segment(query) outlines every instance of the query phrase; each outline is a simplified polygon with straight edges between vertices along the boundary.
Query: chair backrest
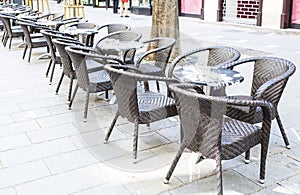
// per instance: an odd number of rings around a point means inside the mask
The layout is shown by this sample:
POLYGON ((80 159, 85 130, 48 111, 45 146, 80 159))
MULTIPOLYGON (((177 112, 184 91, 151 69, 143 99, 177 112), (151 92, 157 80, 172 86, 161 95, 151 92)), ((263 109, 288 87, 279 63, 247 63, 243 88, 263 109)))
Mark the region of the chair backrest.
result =
POLYGON ((164 72, 165 72, 166 66, 169 60, 172 49, 176 42, 177 41, 173 38, 165 37, 157 37, 159 38, 155 38, 148 40, 144 41, 143 43, 148 45, 149 50, 144 53, 137 61, 136 64, 139 65, 144 59, 151 58, 154 60, 154 65, 158 67, 164 72))
POLYGON ((74 23, 69 25, 68 24, 66 28, 73 27, 75 27, 79 29, 93 29, 98 30, 99 27, 100 26, 94 23, 88 22, 77 22, 79 23, 74 23))
POLYGON ((63 63, 63 70, 64 74, 65 74, 70 77, 71 75, 75 73, 73 69, 72 62, 69 55, 68 54, 65 49, 66 46, 70 46, 79 45, 83 46, 79 41, 75 40, 71 40, 59 38, 54 38, 53 41, 53 43, 58 51, 59 55, 60 54, 62 65, 63 63))
POLYGON ((175 80, 164 77, 152 76, 138 73, 140 72, 132 66, 108 65, 104 67, 108 72, 113 86, 114 92, 117 98, 118 110, 119 114, 123 117, 127 118, 128 120, 133 122, 138 116, 139 111, 137 94, 138 88, 140 81, 149 81, 149 80, 169 82, 173 82, 175 80))
MULTIPOLYGON (((271 119, 269 114, 271 109, 269 103, 263 100, 261 101, 245 100, 231 99, 228 97, 209 96, 205 95, 197 85, 187 84, 171 84, 169 87, 175 94, 176 103, 180 120, 183 142, 187 147, 193 151, 201 152, 202 155, 209 158, 216 158, 217 152, 221 153, 221 149, 222 130, 224 129, 224 124, 228 119, 224 116, 226 112, 226 105, 247 106, 255 106, 253 107, 261 106, 263 110, 264 114, 263 128, 269 127, 271 119)), ((237 144, 235 149, 232 145, 229 151, 224 151, 223 157, 227 156, 226 152, 233 152, 238 154, 241 146, 237 144)), ((230 133, 223 133, 231 137, 230 133)), ((241 128, 243 132, 245 130, 241 128)))
POLYGON ((125 24, 119 24, 115 23, 117 24, 109 24, 101 25, 103 26, 99 27, 99 30, 106 28, 107 29, 107 33, 109 34, 114 32, 123 31, 130 31, 131 29, 131 27, 129 25, 125 24))
POLYGON ((3 23, 5 31, 6 31, 9 36, 13 35, 12 34, 11 23, 11 21, 14 17, 15 16, 11 16, 6 14, 0 14, 0 17, 3 23))
POLYGON ((86 91, 89 91, 89 86, 90 82, 87 69, 87 65, 86 63, 88 59, 94 59, 100 65, 102 64, 103 66, 107 64, 112 61, 116 62, 114 63, 118 63, 120 62, 110 57, 105 56, 101 56, 98 52, 93 49, 89 47, 79 46, 67 46, 65 49, 70 57, 74 66, 77 78, 77 85, 81 88, 86 91))
POLYGON ((227 64, 225 64, 221 67, 226 68, 231 68, 237 65, 250 63, 254 61, 253 76, 251 91, 251 95, 255 99, 263 99, 268 101, 272 103, 274 107, 277 107, 279 101, 289 78, 296 70, 296 66, 291 62, 287 60, 281 58, 265 56, 261 56, 257 57, 253 57, 244 59, 234 62, 227 64))
POLYGON ((233 48, 226 46, 210 46, 206 47, 203 47, 192 50, 180 55, 173 60, 169 68, 167 76, 172 77, 173 71, 175 67, 175 66, 180 64, 182 66, 185 64, 198 64, 210 66, 222 67, 223 64, 229 63, 238 60, 240 57, 240 52, 237 50, 233 48))
POLYGON ((25 39, 25 43, 28 45, 32 45, 32 42, 30 34, 30 26, 34 26, 34 24, 33 23, 25 22, 18 21, 18 23, 21 27, 23 31, 25 39))

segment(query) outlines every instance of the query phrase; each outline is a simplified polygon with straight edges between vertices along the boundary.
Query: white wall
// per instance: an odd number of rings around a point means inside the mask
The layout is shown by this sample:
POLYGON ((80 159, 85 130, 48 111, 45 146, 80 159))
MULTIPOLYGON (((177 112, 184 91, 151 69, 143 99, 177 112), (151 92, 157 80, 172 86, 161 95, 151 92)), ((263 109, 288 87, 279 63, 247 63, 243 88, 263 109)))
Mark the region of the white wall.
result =
POLYGON ((217 14, 218 4, 218 0, 204 0, 204 20, 207 21, 211 21, 216 22, 217 20, 217 14))
POLYGON ((280 27, 282 10, 283 8, 283 0, 265 0, 263 1, 262 20, 262 27, 279 29, 280 27))

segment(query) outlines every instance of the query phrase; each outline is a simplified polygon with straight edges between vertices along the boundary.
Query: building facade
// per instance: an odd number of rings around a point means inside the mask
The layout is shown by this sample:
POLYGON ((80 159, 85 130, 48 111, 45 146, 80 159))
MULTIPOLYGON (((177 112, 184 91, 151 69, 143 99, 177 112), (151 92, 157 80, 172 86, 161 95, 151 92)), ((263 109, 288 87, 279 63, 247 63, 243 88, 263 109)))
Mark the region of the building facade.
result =
POLYGON ((283 28, 296 28, 300 29, 300 0, 179 0, 179 5, 180 15, 183 16, 196 17, 205 21, 209 21, 228 22, 233 23, 253 25, 276 29, 283 28))

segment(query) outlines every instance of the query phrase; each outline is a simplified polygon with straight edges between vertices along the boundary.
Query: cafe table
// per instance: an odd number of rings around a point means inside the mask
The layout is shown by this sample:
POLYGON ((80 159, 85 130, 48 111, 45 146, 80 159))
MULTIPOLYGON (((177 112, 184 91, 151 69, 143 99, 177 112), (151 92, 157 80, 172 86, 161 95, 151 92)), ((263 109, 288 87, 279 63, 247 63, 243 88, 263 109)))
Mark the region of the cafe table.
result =
MULTIPOLYGON (((243 82, 244 78, 239 72, 229 69, 225 69, 213 67, 205 66, 204 65, 198 66, 191 63, 186 65, 181 66, 179 65, 174 68, 173 73, 173 77, 177 79, 181 82, 185 82, 199 85, 203 86, 204 92, 208 95, 218 95, 216 92, 225 90, 225 86, 233 85, 232 84, 243 82)), ((219 94, 220 95, 225 95, 223 94, 219 94)))
POLYGON ((92 47, 94 42, 94 36, 99 32, 95 29, 91 29, 77 28, 75 26, 71 26, 64 29, 63 32, 64 33, 77 36, 78 39, 87 46, 92 47))

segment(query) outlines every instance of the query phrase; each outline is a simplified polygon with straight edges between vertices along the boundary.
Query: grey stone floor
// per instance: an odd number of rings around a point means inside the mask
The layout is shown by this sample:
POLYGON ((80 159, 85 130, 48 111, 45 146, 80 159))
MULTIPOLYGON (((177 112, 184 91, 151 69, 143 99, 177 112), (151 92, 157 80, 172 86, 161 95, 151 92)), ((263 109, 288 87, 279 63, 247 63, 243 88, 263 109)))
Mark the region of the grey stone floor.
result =
MULTIPOLYGON (((87 123, 82 122, 84 95, 80 90, 71 111, 67 109, 66 92, 68 87, 67 78, 63 83, 62 87, 58 95, 54 93, 58 79, 62 70, 57 67, 53 84, 49 85, 45 73, 49 60, 37 60, 38 56, 46 51, 45 49, 33 49, 32 60, 30 64, 22 59, 23 48, 17 48, 22 41, 14 38, 11 51, 0 44, 0 90, 0 194, 7 195, 78 194, 82 195, 105 194, 216 194, 216 179, 214 174, 215 164, 213 160, 206 160, 196 165, 194 163, 196 155, 186 151, 180 160, 169 184, 165 185, 162 181, 179 146, 179 125, 177 117, 152 124, 150 128, 141 126, 139 141, 138 163, 133 164, 131 156, 132 144, 132 124, 123 119, 119 120, 108 144, 103 144, 104 136, 116 110, 116 105, 110 105, 98 95, 93 95, 90 100, 90 106, 87 123)), ((265 185, 258 184, 259 160, 259 147, 253 150, 250 164, 243 164, 243 156, 223 163, 224 194, 300 194, 300 126, 299 115, 300 105, 299 74, 297 70, 289 81, 279 106, 279 111, 291 142, 291 149, 287 150, 284 145, 275 120, 272 126, 272 131, 267 166, 266 181, 265 185)), ((292 61, 298 66, 300 62, 300 32, 288 30, 276 31, 254 27, 229 25, 202 22, 197 19, 185 18, 180 18, 180 29, 183 51, 206 45, 228 45, 239 49, 244 57, 258 55, 268 55, 284 57, 292 61)), ((121 18, 110 9, 86 7, 85 11, 87 20, 100 24, 109 23, 129 23, 135 31, 143 31, 143 39, 148 39, 151 26, 151 17, 131 14, 129 18, 121 18)), ((228 93, 242 93, 247 87, 247 80, 241 84, 232 86, 228 89, 228 93)), ((62 5, 57 5, 54 1, 50 1, 51 11, 62 12, 62 5)), ((252 73, 245 71, 245 77, 250 77, 252 73)))

